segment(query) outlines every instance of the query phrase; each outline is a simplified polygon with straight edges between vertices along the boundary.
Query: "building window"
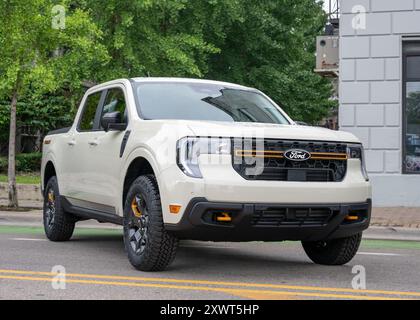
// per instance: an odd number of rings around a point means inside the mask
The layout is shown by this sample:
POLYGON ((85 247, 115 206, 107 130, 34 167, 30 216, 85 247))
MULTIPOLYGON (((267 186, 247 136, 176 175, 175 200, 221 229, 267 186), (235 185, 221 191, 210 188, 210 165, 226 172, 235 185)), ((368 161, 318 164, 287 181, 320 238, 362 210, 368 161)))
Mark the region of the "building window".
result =
POLYGON ((403 49, 403 102, 403 173, 408 174, 420 174, 420 42, 410 42, 404 42, 403 49))

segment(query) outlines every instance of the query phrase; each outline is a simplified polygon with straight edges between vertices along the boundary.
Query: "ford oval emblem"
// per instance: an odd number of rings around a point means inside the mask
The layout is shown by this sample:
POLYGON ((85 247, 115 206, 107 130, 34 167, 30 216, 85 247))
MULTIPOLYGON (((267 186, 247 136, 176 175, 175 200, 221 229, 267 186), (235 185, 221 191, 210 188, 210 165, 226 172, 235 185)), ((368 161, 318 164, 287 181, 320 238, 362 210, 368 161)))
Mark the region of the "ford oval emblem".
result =
POLYGON ((305 161, 310 159, 311 158, 311 154, 308 152, 304 150, 294 149, 290 149, 292 150, 289 150, 284 153, 284 157, 289 160, 294 161, 305 161))

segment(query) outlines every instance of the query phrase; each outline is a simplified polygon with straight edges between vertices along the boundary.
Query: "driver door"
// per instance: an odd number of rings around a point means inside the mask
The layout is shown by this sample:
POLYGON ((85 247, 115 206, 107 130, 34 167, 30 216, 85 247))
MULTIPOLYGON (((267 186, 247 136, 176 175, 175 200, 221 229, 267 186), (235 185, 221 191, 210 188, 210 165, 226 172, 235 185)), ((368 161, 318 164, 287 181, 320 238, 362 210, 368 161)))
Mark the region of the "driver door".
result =
POLYGON ((128 125, 128 120, 125 91, 123 85, 105 89, 103 106, 98 113, 99 117, 96 124, 97 128, 92 138, 89 152, 90 156, 88 161, 88 165, 90 173, 89 182, 89 188, 94 202, 98 204, 101 208, 110 213, 115 213, 115 209, 119 196, 120 171, 122 166, 122 160, 120 157, 120 150, 125 131, 107 131, 102 127, 100 119, 107 113, 116 112, 120 112, 122 121, 128 125))

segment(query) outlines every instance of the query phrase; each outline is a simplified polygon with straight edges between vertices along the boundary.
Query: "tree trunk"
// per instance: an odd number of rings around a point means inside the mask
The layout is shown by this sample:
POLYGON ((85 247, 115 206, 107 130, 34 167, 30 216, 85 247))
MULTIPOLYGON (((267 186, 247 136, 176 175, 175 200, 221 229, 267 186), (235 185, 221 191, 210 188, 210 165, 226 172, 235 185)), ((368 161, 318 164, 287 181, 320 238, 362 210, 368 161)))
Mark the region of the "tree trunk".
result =
POLYGON ((8 190, 9 200, 8 207, 18 208, 18 202, 16 182, 16 166, 15 162, 16 144, 16 109, 18 96, 19 86, 19 78, 18 78, 14 89, 11 103, 10 118, 9 144, 8 163, 8 190))

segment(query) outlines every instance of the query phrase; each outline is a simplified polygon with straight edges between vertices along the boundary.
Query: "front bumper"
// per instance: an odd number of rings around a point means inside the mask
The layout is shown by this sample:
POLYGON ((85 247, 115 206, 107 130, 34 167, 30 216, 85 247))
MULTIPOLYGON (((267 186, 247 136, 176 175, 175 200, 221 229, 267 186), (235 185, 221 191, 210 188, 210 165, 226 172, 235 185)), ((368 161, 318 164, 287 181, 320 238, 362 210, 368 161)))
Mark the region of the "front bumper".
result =
POLYGON ((267 204, 247 203, 243 204, 210 202, 203 198, 195 198, 189 203, 181 220, 178 224, 165 224, 166 229, 181 239, 185 239, 209 241, 282 241, 286 240, 299 241, 317 241, 348 237, 361 232, 369 227, 371 215, 371 200, 369 199, 362 203, 336 204, 288 204, 267 204), (217 212, 230 212, 233 220, 229 223, 218 223, 210 218, 217 212), (349 214, 359 216, 359 221, 349 222, 345 219, 349 214))
POLYGON ((343 182, 303 182, 281 181, 252 181, 246 180, 233 170, 230 156, 226 156, 224 159, 214 158, 208 164, 201 162, 199 167, 205 179, 197 179, 188 177, 175 165, 164 170, 157 176, 159 186, 165 223, 172 224, 180 223, 191 200, 195 198, 205 198, 208 202, 223 203, 291 204, 313 205, 322 204, 361 203, 372 197, 370 183, 364 179, 361 173, 359 160, 352 159, 348 160, 347 174, 343 182), (182 210, 177 214, 171 214, 168 207, 172 204, 180 205, 182 210))

